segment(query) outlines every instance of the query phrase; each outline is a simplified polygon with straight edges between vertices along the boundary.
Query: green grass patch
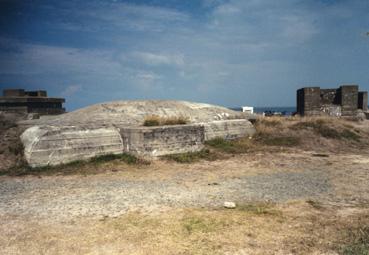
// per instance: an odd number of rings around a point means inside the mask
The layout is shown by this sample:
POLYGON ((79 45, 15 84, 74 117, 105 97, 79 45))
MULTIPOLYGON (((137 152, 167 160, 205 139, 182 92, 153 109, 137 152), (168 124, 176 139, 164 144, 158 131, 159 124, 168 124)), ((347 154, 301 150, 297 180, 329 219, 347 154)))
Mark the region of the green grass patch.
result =
POLYGON ((197 162, 201 160, 207 160, 212 161, 218 159, 218 155, 217 154, 212 152, 208 149, 203 149, 203 150, 196 152, 191 152, 175 154, 168 155, 162 156, 162 158, 170 161, 174 161, 178 163, 190 163, 197 162))
POLYGON ((148 162, 131 154, 125 153, 121 154, 111 154, 94 157, 89 160, 89 162, 94 163, 103 163, 115 160, 118 160, 124 162, 128 164, 138 164, 142 163, 147 164, 148 162))
POLYGON ((236 207, 238 209, 237 210, 246 212, 258 215, 274 215, 276 216, 281 215, 282 212, 276 209, 275 210, 275 205, 270 203, 254 203, 252 204, 241 204, 236 207))
POLYGON ((290 147, 297 146, 301 143, 301 139, 299 137, 287 136, 275 136, 277 137, 269 136, 261 136, 263 137, 259 137, 258 140, 259 142, 265 145, 272 146, 281 146, 290 147))
POLYGON ((250 139, 246 138, 237 139, 233 140, 226 140, 222 138, 215 138, 213 139, 205 142, 205 145, 209 146, 220 151, 227 153, 234 154, 241 153, 245 153, 249 151, 252 145, 250 139))
POLYGON ((369 226, 365 226, 349 230, 347 234, 348 236, 349 242, 343 246, 340 252, 341 254, 346 255, 368 255, 369 253, 369 226))
POLYGON ((121 154, 110 154, 98 156, 92 158, 88 160, 78 160, 67 163, 54 166, 50 165, 41 167, 36 167, 32 168, 24 164, 20 166, 8 169, 7 171, 2 172, 2 175, 15 175, 17 176, 33 174, 54 174, 58 173, 67 174, 84 173, 82 174, 94 173, 93 168, 97 167, 105 163, 114 161, 123 162, 130 165, 146 165, 150 164, 150 162, 127 153, 121 154))
POLYGON ((360 135, 359 135, 356 133, 348 129, 346 129, 341 132, 341 135, 344 139, 358 141, 356 142, 360 141, 360 135))
POLYGON ((222 226, 221 222, 219 222, 214 219, 196 216, 190 216, 192 217, 187 217, 182 220, 182 225, 185 231, 190 235, 196 233, 205 233, 214 232, 221 228, 222 226))

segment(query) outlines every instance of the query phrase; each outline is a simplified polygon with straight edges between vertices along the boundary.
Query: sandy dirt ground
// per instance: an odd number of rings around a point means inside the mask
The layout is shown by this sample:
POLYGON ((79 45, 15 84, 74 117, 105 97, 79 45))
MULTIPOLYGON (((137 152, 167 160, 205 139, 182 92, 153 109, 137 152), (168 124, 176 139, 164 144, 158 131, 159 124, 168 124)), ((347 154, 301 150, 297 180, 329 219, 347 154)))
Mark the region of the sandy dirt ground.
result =
POLYGON ((360 154, 318 154, 313 151, 290 149, 282 152, 261 152, 239 155, 223 160, 183 164, 158 160, 149 165, 131 166, 125 164, 107 163, 103 165, 104 171, 94 175, 78 175, 26 176, 18 177, 0 176, 0 246, 3 254, 342 254, 347 254, 340 247, 347 242, 350 229, 354 226, 365 227, 369 225, 369 151, 364 151, 360 154), (237 209, 224 209, 222 205, 226 201, 237 202, 237 209))

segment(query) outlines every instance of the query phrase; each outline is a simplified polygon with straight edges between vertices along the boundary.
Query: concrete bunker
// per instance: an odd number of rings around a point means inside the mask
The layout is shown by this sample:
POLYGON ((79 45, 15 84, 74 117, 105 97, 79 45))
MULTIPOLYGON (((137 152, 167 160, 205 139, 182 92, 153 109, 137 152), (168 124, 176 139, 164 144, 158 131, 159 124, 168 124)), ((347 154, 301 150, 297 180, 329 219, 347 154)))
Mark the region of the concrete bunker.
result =
POLYGON ((255 133, 255 127, 246 119, 246 115, 240 112, 233 111, 223 107, 207 104, 195 103, 184 101, 156 100, 138 100, 136 101, 121 101, 99 104, 84 108, 76 111, 45 119, 30 120, 19 123, 30 127, 20 136, 25 148, 25 156, 29 166, 36 167, 51 165, 56 165, 107 154, 120 154, 126 152, 145 157, 155 157, 169 154, 199 151, 204 147, 204 141, 219 137, 226 139, 232 139, 251 136, 255 133), (146 127, 142 125, 146 116, 154 114, 163 117, 175 117, 182 116, 190 121, 186 125, 179 125, 146 127))
POLYGON ((358 85, 343 85, 336 89, 322 89, 319 87, 307 87, 297 90, 297 112, 302 116, 312 116, 321 115, 354 117, 364 113, 368 111, 368 91, 359 91, 358 85))
POLYGON ((65 113, 65 109, 63 108, 64 98, 52 98, 47 96, 47 91, 42 90, 32 91, 26 91, 23 89, 3 89, 3 95, 0 99, 0 111, 20 113, 26 114, 31 113, 36 113, 40 115, 53 115, 65 113))

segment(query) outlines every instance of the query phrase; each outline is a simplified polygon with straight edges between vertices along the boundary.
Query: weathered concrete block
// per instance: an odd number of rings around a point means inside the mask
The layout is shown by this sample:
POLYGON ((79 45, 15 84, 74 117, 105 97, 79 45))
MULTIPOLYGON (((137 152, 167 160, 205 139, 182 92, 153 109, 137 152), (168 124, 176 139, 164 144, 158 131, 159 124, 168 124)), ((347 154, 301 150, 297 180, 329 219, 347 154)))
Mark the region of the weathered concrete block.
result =
POLYGON ((358 97, 358 109, 360 109, 364 111, 364 112, 368 110, 368 92, 366 91, 364 92, 359 92, 358 97))
POLYGON ((303 88, 298 90, 297 93, 297 111, 302 115, 319 115, 320 113, 320 108, 321 92, 319 87, 309 87, 307 88, 303 88))
POLYGON ((144 127, 122 128, 121 133, 123 139, 124 151, 132 153, 137 155, 153 157, 177 153, 182 153, 198 151, 204 147, 204 127, 196 124, 191 124, 189 125, 161 126, 157 127, 144 127))
POLYGON ((356 85, 344 85, 340 87, 340 95, 341 101, 340 101, 342 109, 342 116, 354 116, 358 108, 358 86, 356 85))
POLYGON ((256 131, 254 127, 249 120, 242 119, 237 119, 233 120, 228 120, 208 122, 203 124, 205 128, 205 141, 220 137, 226 139, 234 139, 244 137, 248 137, 254 135, 256 131))
POLYGON ((116 154, 123 153, 123 143, 118 129, 111 128, 86 129, 78 127, 32 126, 34 127, 29 128, 21 135, 21 139, 24 146, 24 152, 26 160, 31 167, 40 167, 50 165, 54 165, 63 164, 78 160, 88 159, 97 156, 109 154, 116 154))

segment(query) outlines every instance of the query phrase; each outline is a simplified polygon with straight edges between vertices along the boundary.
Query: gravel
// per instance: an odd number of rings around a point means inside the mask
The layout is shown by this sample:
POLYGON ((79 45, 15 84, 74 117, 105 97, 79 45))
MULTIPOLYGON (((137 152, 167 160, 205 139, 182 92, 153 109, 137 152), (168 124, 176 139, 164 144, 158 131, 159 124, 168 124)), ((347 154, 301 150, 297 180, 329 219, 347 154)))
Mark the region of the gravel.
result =
POLYGON ((22 177, 0 177, 0 215, 12 215, 51 218, 55 220, 84 216, 95 217, 115 217, 133 210, 148 211, 163 210, 174 207, 178 208, 185 207, 221 207, 225 201, 234 201, 238 204, 254 201, 267 201, 282 202, 290 199, 309 198, 317 198, 329 192, 331 187, 327 176, 318 171, 309 170, 302 172, 286 172, 225 178, 214 185, 203 178, 195 181, 189 185, 180 182, 175 178, 163 180, 146 180, 132 181, 118 175, 63 176, 36 177, 32 176, 22 177))

